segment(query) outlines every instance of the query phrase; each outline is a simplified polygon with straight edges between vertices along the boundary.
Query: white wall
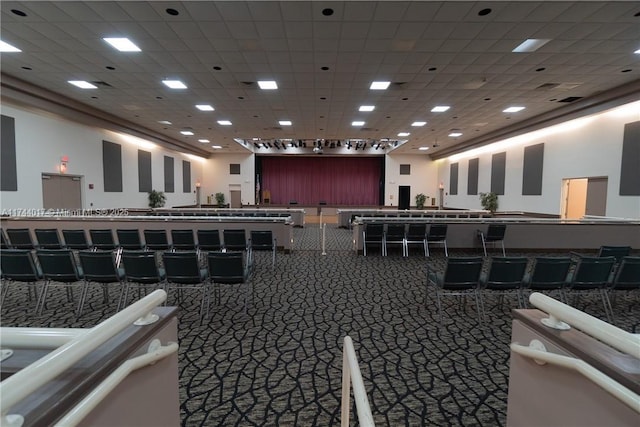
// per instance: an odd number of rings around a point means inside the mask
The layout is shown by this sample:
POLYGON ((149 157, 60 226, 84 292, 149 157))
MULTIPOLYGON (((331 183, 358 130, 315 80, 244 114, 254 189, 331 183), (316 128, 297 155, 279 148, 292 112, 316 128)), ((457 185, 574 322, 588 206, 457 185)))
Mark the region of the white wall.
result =
POLYGON ((385 206, 398 206, 398 186, 411 186, 410 205, 415 207, 415 196, 420 193, 426 194, 427 198, 425 206, 431 206, 431 198, 436 198, 436 204, 437 206, 438 178, 438 169, 435 162, 429 159, 428 155, 395 155, 392 153, 385 156, 385 206), (410 175, 400 175, 400 164, 409 164, 411 168, 410 175))
MULTIPOLYGON (((247 152, 247 154, 214 154, 211 158, 206 160, 203 166, 202 195, 202 203, 207 203, 207 196, 215 195, 218 192, 222 192, 225 196, 226 203, 230 203, 230 186, 240 186, 242 205, 255 205, 255 161, 253 153, 247 152), (230 175, 230 164, 240 164, 240 175, 230 175)), ((215 203, 215 198, 212 196, 212 203, 215 203)))
POLYGON ((561 131, 552 132, 551 128, 499 142, 503 146, 489 152, 489 145, 478 151, 472 150, 460 156, 453 156, 439 163, 438 170, 439 179, 445 183, 445 207, 477 209, 481 208, 478 195, 467 195, 468 159, 479 158, 478 192, 490 192, 491 172, 491 158, 493 154, 506 151, 505 195, 499 195, 499 210, 533 212, 547 214, 560 215, 562 178, 608 177, 606 215, 611 217, 640 218, 640 196, 619 196, 620 174, 624 127, 628 123, 640 120, 640 101, 611 111, 565 123, 561 131), (524 147, 544 143, 544 155, 542 196, 522 196, 522 175, 524 147), (459 162, 458 187, 458 195, 454 196, 449 195, 449 179, 450 163, 459 162))
POLYGON ((203 176, 204 159, 165 149, 153 143, 123 134, 82 125, 64 119, 42 114, 38 114, 18 107, 2 104, 1 114, 15 118, 16 151, 18 192, 4 191, 0 193, 0 205, 3 210, 12 209, 41 209, 43 205, 41 173, 59 173, 60 160, 63 155, 69 156, 66 175, 77 175, 82 177, 82 198, 83 208, 148 208, 147 192, 138 192, 138 148, 151 152, 152 166, 152 183, 155 190, 164 191, 164 155, 174 157, 174 193, 166 193, 166 206, 195 204, 195 184, 198 178, 203 176), (103 139, 121 145, 122 155, 123 192, 104 192, 102 161, 102 143, 103 139), (182 164, 183 159, 191 162, 191 193, 183 193, 182 164), (89 190, 89 184, 93 184, 94 188, 89 190))

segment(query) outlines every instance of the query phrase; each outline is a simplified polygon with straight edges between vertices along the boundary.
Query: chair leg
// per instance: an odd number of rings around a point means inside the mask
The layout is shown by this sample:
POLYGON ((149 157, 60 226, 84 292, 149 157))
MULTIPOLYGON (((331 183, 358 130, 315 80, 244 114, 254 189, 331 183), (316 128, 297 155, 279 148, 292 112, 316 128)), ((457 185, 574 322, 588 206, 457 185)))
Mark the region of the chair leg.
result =
POLYGON ((429 243, 426 239, 425 241, 425 255, 426 257, 430 257, 429 243))
POLYGON ((486 257, 487 255, 486 244, 485 239, 483 234, 481 232, 481 239, 483 247, 484 256, 486 257))
POLYGON ((500 241, 500 242, 502 246, 502 252, 504 258, 506 255, 504 243, 504 241, 500 241))
POLYGON ((46 296, 48 289, 49 284, 47 281, 43 286, 43 288, 37 300, 36 307, 36 313, 37 315, 41 315, 43 308, 45 304, 46 296))
POLYGON ((448 250, 446 241, 447 240, 443 241, 444 246, 445 256, 448 257, 448 250))
POLYGON ((78 320, 80 318, 82 314, 85 301, 87 292, 88 292, 89 284, 85 282, 82 288, 79 301, 77 310, 76 317, 78 320))

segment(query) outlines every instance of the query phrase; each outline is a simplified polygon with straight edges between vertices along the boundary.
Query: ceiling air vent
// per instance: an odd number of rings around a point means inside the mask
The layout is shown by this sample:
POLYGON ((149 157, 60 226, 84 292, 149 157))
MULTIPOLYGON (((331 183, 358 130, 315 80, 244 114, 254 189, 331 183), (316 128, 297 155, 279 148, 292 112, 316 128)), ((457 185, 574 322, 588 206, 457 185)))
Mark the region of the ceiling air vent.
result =
POLYGON ((107 87, 111 87, 113 86, 108 83, 103 81, 93 81, 89 82, 97 86, 107 87))
POLYGON ((581 99, 584 97, 567 97, 565 98, 557 101, 559 102, 566 103, 570 103, 581 99))
POLYGON ((242 81, 241 83, 246 86, 253 86, 255 83, 256 82, 246 81, 242 81))
POLYGON ((364 127, 359 129, 362 131, 372 131, 375 129, 367 127, 364 127))
POLYGON ((535 90, 549 90, 554 89, 560 85, 557 83, 546 83, 537 87, 535 90))

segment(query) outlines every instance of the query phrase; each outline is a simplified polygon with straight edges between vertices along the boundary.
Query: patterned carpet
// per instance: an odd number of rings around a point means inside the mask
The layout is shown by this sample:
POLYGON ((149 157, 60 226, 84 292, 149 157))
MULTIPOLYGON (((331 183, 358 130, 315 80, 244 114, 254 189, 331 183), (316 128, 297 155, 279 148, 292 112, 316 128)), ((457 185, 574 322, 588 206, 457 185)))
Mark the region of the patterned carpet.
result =
MULTIPOLYGON (((278 254, 276 268, 271 268, 269 253, 257 253, 253 282, 253 301, 246 316, 242 311, 243 298, 235 287, 223 287, 221 305, 213 306, 210 318, 200 327, 196 295, 182 299, 179 327, 180 347, 180 389, 183 426, 339 426, 342 361, 342 341, 346 333, 353 338, 376 424, 382 426, 505 426, 512 308, 517 302, 508 298, 502 306, 495 297, 487 302, 487 323, 476 322, 474 303, 446 299, 443 327, 439 327, 438 316, 433 301, 425 301, 425 276, 427 261, 415 251, 408 259, 390 251, 390 256, 357 256, 353 250, 350 231, 326 225, 326 256, 321 253, 321 228, 309 224, 305 229, 295 229, 292 254, 278 254)), ((80 321, 75 321, 63 290, 53 291, 43 315, 33 318, 26 292, 15 291, 9 294, 2 309, 2 326, 21 326, 90 327, 112 314, 116 303, 105 306, 97 288, 90 296, 89 305, 80 321)), ((616 303, 618 327, 632 331, 640 325, 640 305, 637 298, 618 297, 616 303)), ((581 298, 579 307, 592 315, 603 317, 602 307, 598 298, 581 298)), ((441 250, 437 248, 428 262, 440 270, 445 265, 441 250)), ((471 255, 453 251, 450 255, 471 255)), ((357 422, 352 410, 352 423, 357 422)))

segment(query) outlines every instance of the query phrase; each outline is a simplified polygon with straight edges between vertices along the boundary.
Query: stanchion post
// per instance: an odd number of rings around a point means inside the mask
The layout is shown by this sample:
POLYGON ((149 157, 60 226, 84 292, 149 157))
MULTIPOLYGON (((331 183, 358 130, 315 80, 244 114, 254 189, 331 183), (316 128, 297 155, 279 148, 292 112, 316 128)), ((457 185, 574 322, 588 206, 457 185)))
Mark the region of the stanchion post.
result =
POLYGON ((327 255, 326 250, 326 224, 323 224, 322 229, 322 255, 327 255))

